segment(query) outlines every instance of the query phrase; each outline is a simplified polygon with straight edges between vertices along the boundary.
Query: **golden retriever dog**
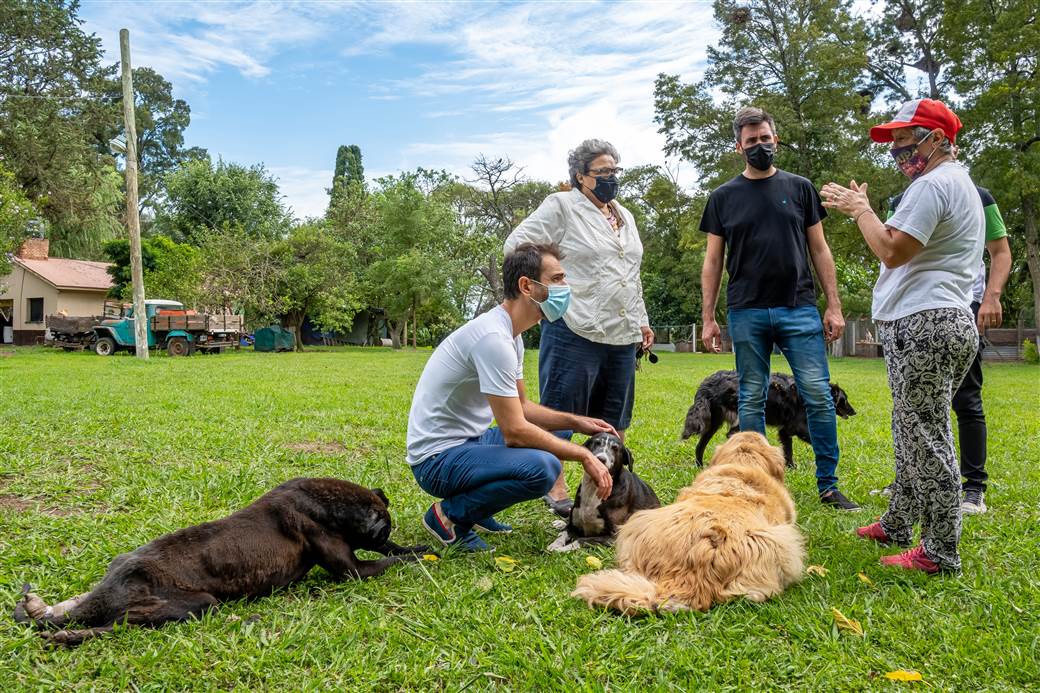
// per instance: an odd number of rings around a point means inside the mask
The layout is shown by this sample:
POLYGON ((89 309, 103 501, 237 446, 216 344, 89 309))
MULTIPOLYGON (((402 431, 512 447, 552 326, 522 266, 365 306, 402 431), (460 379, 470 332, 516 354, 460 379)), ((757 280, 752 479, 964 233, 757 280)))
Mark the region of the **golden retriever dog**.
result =
POLYGON ((758 433, 744 432, 736 434, 716 450, 708 468, 697 475, 692 484, 682 490, 674 504, 635 513, 620 529, 616 542, 618 569, 600 571, 580 577, 572 594, 592 605, 601 605, 631 616, 646 611, 708 610, 712 605, 743 596, 755 602, 762 602, 802 579, 804 556, 803 538, 795 525, 796 509, 784 482, 785 464, 783 454, 758 433))

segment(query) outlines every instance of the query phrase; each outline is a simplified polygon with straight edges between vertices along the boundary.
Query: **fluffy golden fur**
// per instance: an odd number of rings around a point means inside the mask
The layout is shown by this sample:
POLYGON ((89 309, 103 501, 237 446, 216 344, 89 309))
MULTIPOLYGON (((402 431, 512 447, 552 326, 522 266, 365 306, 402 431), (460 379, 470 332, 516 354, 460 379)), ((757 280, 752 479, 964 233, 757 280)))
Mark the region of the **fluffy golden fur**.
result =
POLYGON ((580 577, 571 596, 630 615, 652 610, 708 610, 712 605, 743 596, 760 603, 802 579, 804 558, 803 538, 795 525, 796 513, 793 501, 784 484, 785 461, 780 449, 770 446, 763 435, 745 431, 735 435, 718 448, 708 468, 699 474, 690 485, 682 490, 674 504, 636 513, 620 529, 616 544, 619 569, 599 571, 580 577))

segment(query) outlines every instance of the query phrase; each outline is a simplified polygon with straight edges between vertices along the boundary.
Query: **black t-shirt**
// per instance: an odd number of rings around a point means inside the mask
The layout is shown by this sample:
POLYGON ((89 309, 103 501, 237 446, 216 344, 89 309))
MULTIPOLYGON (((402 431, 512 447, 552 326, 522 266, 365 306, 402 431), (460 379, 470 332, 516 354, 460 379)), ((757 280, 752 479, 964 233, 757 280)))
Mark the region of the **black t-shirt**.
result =
POLYGON ((778 169, 774 175, 766 179, 754 180, 738 175, 715 190, 710 195, 700 223, 701 231, 721 236, 725 241, 727 252, 726 266, 729 277, 727 296, 727 308, 799 307, 816 304, 816 293, 808 254, 806 230, 827 216, 818 193, 810 180, 778 169))

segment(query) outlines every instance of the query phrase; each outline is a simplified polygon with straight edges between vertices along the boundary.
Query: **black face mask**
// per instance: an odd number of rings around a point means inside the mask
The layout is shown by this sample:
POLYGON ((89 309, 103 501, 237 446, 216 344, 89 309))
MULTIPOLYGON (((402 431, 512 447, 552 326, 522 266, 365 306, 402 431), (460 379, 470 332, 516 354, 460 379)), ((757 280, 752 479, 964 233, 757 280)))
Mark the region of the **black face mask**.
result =
POLYGON ((765 143, 761 143, 744 150, 745 158, 749 165, 758 170, 764 172, 769 170, 772 166, 775 153, 775 145, 765 143))
POLYGON ((596 185, 592 191, 597 199, 606 204, 616 198, 619 190, 619 182, 616 176, 612 176, 606 177, 595 177, 596 185))

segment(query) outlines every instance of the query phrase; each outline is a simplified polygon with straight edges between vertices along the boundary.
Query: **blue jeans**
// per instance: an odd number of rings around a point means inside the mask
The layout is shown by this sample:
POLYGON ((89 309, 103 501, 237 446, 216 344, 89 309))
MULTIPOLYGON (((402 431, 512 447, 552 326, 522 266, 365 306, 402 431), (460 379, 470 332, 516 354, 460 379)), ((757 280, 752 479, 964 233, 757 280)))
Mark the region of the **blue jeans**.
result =
POLYGON ((837 487, 836 469, 839 457, 835 410, 829 384, 829 371, 821 319, 816 306, 732 309, 728 313, 729 333, 732 340, 739 380, 738 412, 740 430, 765 433, 765 407, 770 377, 770 357, 774 343, 781 349, 792 370, 800 396, 805 404, 810 437, 815 456, 817 484, 820 494, 837 487))
MULTIPOLYGON (((507 447, 500 429, 493 427, 480 436, 430 457, 411 468, 420 487, 430 495, 442 499, 441 507, 445 514, 464 531, 480 520, 521 502, 538 498, 550 491, 562 468, 560 460, 550 453, 539 449, 507 447)), ((570 430, 553 433, 562 439, 571 436, 570 430)))

